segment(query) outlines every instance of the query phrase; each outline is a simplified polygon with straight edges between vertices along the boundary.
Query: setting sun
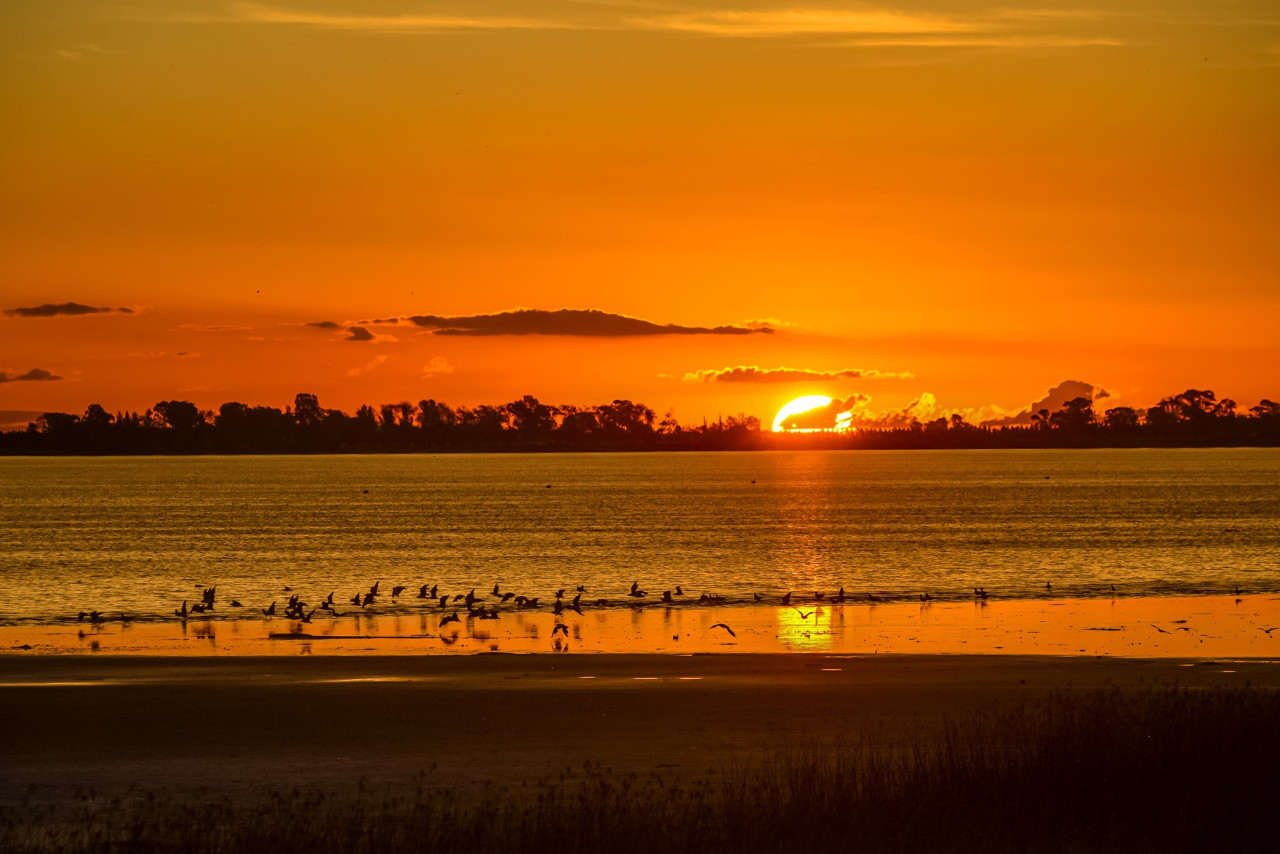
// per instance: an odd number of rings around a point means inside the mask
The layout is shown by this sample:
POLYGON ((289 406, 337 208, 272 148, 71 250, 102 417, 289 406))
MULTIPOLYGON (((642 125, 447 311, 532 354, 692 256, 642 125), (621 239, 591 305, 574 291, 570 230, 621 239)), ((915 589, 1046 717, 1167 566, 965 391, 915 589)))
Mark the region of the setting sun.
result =
POLYGON ((852 414, 847 411, 836 412, 830 411, 839 408, 839 402, 824 395, 807 395, 795 399, 787 404, 777 413, 772 426, 773 432, 801 432, 848 431, 852 429, 852 414), (802 420, 798 416, 808 416, 802 420))

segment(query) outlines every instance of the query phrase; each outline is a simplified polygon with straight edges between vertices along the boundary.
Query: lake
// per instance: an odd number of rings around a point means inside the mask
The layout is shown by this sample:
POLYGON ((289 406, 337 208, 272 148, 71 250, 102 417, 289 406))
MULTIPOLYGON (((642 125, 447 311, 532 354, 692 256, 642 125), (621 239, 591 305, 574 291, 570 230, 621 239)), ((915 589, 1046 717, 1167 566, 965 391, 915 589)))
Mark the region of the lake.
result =
POLYGON ((72 621, 80 610, 166 616, 185 599, 198 600, 197 585, 218 585, 221 604, 235 597, 251 608, 287 598, 286 585, 314 602, 334 589, 338 603, 377 582, 410 586, 406 600, 425 582, 450 593, 500 588, 548 600, 558 588, 587 587, 587 599, 622 604, 633 580, 654 595, 682 584, 685 594, 750 599, 753 592, 825 591, 909 602, 925 592, 942 600, 970 597, 975 586, 1001 598, 1181 595, 1280 591, 1280 455, 1277 449, 1109 450, 214 457, 0 458, 0 577, 4 581, 3 623, 72 621))

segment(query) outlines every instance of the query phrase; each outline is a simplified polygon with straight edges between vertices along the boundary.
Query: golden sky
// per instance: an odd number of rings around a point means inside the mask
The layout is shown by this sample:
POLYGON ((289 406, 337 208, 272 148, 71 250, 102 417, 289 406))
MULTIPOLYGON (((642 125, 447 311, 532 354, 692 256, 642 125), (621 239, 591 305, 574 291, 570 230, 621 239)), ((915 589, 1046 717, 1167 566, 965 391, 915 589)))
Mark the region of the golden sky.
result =
POLYGON ((1273 2, 949 3, 565 2, 92 2, 7 0, 0 16, 0 413, 145 408, 161 399, 284 405, 302 390, 337 408, 431 397, 457 405, 500 403, 530 392, 547 402, 589 404, 630 397, 689 422, 745 411, 766 420, 791 397, 870 395, 870 412, 898 411, 928 392, 940 412, 1014 413, 1068 378, 1107 388, 1116 403, 1140 406, 1192 386, 1249 404, 1280 394, 1280 12, 1273 2), (66 303, 113 311, 67 313, 66 303))

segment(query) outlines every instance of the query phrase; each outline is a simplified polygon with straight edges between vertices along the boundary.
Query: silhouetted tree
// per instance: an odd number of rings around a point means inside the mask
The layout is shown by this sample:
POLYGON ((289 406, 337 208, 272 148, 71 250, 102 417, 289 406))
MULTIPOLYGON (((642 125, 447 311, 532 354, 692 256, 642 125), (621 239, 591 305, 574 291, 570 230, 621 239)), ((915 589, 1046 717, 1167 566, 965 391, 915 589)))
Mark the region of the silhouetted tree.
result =
POLYGON ((521 399, 507 404, 504 408, 510 419, 510 424, 522 441, 535 443, 544 440, 549 433, 556 428, 554 408, 541 403, 532 395, 525 395, 521 399))
POLYGON ((303 428, 312 428, 322 423, 325 417, 325 412, 320 406, 316 395, 308 393, 298 393, 295 397, 293 415, 298 425, 303 428))
POLYGON ((153 408, 156 415, 161 419, 166 427, 179 431, 188 431, 193 430, 205 421, 197 407, 192 401, 161 401, 153 408))
POLYGON ((1139 423, 1139 413, 1130 407, 1116 407, 1105 411, 1104 416, 1104 425, 1109 429, 1126 433, 1130 433, 1138 429, 1139 423))
POLYGON ((1090 398, 1081 396, 1068 401, 1058 412, 1049 417, 1051 426, 1073 433, 1080 433, 1092 426, 1096 420, 1090 398))

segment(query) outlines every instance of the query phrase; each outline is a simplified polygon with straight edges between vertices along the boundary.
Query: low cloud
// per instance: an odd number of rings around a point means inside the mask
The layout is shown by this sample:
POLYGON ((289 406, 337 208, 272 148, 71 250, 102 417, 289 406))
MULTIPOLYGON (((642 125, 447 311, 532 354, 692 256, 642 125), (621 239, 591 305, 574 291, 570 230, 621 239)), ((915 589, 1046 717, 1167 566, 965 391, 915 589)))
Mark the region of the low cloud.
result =
POLYGON ((443 357, 438 356, 432 358, 427 364, 423 366, 423 378, 427 377, 452 373, 455 368, 443 357))
POLYGON ((683 378, 684 382, 723 383, 790 383, 820 380, 878 379, 913 378, 910 372, 884 372, 872 369, 845 369, 830 371, 788 368, 761 368, 757 366, 736 366, 719 369, 702 370, 686 373, 683 378))
POLYGON ((6 371, 0 371, 0 383, 5 383, 29 381, 43 382, 63 380, 61 376, 56 375, 49 371, 39 368, 33 368, 26 372, 21 374, 11 374, 6 371))
POLYGON ((44 411, 26 410, 0 410, 0 430, 22 429, 42 415, 44 411))
POLYGON ((362 326, 349 322, 340 323, 326 320, 322 321, 308 322, 302 325, 327 331, 341 330, 344 334, 341 340, 351 342, 373 342, 377 343, 398 340, 394 337, 389 335, 379 335, 362 326))
POLYGON ((866 397, 849 408, 852 426, 859 429, 892 429, 909 427, 915 421, 925 422, 938 417, 939 411, 935 395, 923 391, 918 397, 900 409, 892 409, 876 412, 870 408, 870 398, 866 397))
POLYGON ((91 306, 74 302, 68 302, 59 304, 44 303, 38 306, 24 307, 18 307, 4 310, 4 314, 8 316, 31 318, 43 318, 61 316, 79 316, 91 314, 110 313, 134 314, 134 309, 126 307, 105 307, 91 306))
POLYGON ((456 316, 414 315, 407 318, 409 322, 432 331, 435 335, 480 336, 501 336, 534 335, 590 337, 623 337, 665 335, 733 335, 770 334, 775 330, 768 326, 723 326, 709 327, 687 326, 672 323, 660 324, 638 318, 595 310, 562 309, 554 311, 534 309, 521 309, 513 311, 482 315, 456 316))
POLYGON ((1033 415, 1044 408, 1053 413, 1063 408, 1068 401, 1082 396, 1092 401, 1102 400, 1111 397, 1111 393, 1101 387, 1086 382, 1075 380, 1066 380, 1051 389, 1042 398, 1029 404, 1014 414, 990 419, 980 422, 984 426, 998 427, 1003 426, 1031 425, 1033 415))

